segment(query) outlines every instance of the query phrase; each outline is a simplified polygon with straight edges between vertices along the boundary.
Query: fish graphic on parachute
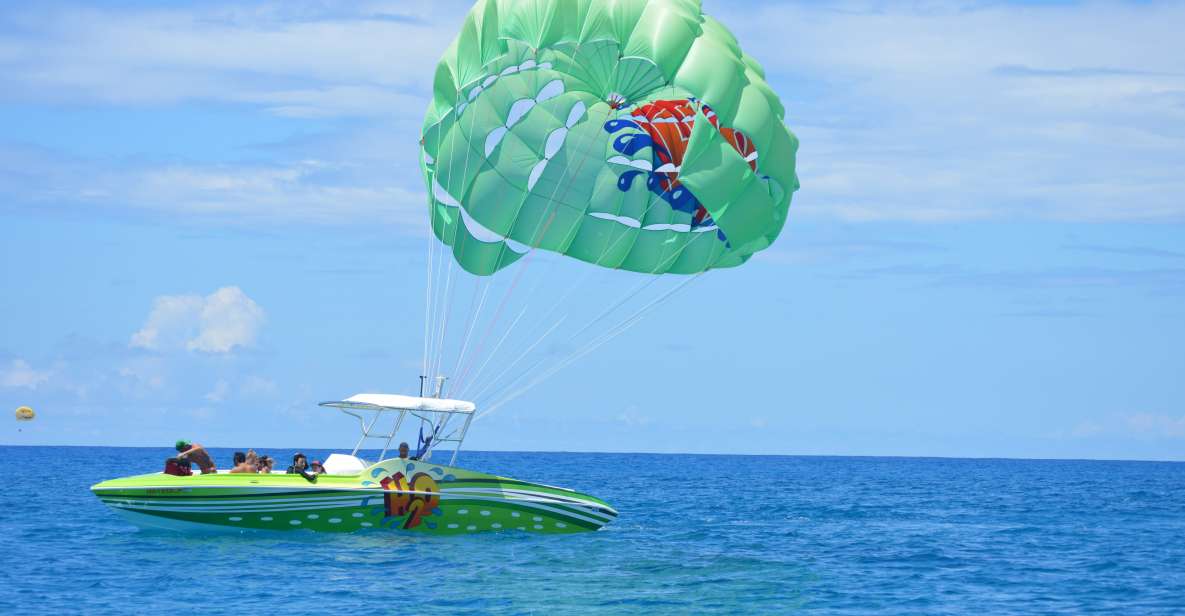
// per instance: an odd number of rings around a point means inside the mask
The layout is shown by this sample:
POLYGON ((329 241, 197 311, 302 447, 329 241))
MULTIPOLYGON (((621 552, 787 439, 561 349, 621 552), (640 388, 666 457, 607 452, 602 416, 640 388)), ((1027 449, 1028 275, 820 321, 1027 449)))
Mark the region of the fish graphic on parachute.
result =
MULTIPOLYGON (((652 157, 650 170, 629 169, 620 175, 617 183, 618 189, 624 192, 630 190, 635 179, 643 173, 647 174, 647 188, 658 196, 674 210, 692 215, 691 229, 715 228, 715 223, 707 210, 691 191, 683 187, 678 177, 694 124, 697 104, 707 120, 746 161, 756 173, 758 153, 751 140, 741 132, 728 127, 720 127, 718 117, 709 105, 701 103, 694 98, 676 100, 660 100, 638 106, 626 118, 616 118, 605 123, 604 130, 611 134, 628 131, 614 138, 612 148, 624 156, 633 156, 645 148, 650 148, 652 157)), ((608 162, 630 164, 629 159, 615 157, 608 162)), ((717 237, 727 244, 727 237, 716 227, 717 237)))

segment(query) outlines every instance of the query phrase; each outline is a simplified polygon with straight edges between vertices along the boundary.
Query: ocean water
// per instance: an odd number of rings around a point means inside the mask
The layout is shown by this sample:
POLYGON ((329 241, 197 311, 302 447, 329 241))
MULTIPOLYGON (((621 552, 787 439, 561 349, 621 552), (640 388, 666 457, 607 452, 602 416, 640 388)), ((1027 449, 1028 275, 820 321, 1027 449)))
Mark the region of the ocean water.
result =
MULTIPOLYGON (((169 449, 0 447, 6 487, 0 491, 0 613, 156 613, 196 609, 202 614, 346 613, 539 614, 560 613, 806 613, 959 614, 1068 613, 1185 614, 1185 463, 463 452, 459 462, 468 468, 578 489, 607 499, 622 515, 602 531, 564 536, 540 536, 514 532, 449 538, 401 535, 386 530, 341 536, 307 532, 194 535, 139 531, 105 508, 86 488, 102 479, 159 469, 169 449)), ((292 452, 263 449, 282 461, 292 452)), ((216 450, 220 463, 229 460, 230 450, 216 450)))

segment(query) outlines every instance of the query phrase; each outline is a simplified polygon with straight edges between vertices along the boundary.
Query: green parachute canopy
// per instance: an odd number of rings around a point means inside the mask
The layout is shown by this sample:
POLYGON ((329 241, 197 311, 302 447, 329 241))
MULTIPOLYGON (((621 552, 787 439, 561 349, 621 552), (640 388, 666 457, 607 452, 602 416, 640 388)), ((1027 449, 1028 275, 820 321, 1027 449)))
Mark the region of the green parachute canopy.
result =
POLYGON ((795 170, 796 137, 783 125, 784 110, 756 61, 742 52, 731 32, 703 12, 698 0, 480 0, 466 17, 462 29, 436 68, 433 98, 422 129, 422 169, 428 185, 432 231, 467 272, 487 276, 511 264, 531 249, 542 248, 604 267, 638 272, 687 274, 740 264, 772 243, 784 225, 791 196, 799 185, 795 170))

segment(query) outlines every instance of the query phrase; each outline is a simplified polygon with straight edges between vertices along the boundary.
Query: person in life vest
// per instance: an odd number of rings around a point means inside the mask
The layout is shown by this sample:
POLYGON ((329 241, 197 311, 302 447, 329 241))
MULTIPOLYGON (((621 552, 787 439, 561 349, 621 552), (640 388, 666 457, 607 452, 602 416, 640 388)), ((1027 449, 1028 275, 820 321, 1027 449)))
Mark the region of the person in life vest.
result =
POLYGON ((175 444, 175 449, 179 452, 177 456, 178 460, 187 460, 198 466, 202 474, 215 473, 217 468, 213 460, 207 451, 200 444, 194 443, 184 440, 178 440, 175 444))
POLYGON ((303 474, 308 467, 307 457, 302 453, 297 452, 293 457, 293 464, 286 470, 287 474, 303 474))
POLYGON ((293 464, 286 470, 287 474, 298 474, 304 477, 307 481, 316 482, 316 475, 309 470, 307 457, 302 453, 297 452, 293 458, 293 464))
POLYGON ((172 457, 167 459, 165 464, 164 473, 169 475, 180 476, 192 476, 192 472, 190 462, 183 458, 172 457))

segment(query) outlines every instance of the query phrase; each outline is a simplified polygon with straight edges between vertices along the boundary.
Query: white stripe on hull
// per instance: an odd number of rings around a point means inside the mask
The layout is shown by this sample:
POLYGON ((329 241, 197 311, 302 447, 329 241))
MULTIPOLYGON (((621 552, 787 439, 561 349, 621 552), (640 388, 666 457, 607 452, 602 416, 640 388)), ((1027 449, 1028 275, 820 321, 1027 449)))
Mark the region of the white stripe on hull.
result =
MULTIPOLYGON (((357 508, 381 506, 381 503, 364 503, 356 499, 338 501, 306 502, 269 505, 235 504, 202 506, 189 503, 169 503, 163 502, 149 503, 137 500, 125 501, 104 500, 105 503, 114 508, 125 511, 148 511, 190 513, 240 513, 244 514, 298 511, 319 511, 328 509, 357 508)), ((598 525, 603 525, 614 519, 596 511, 573 512, 548 506, 546 503, 557 504, 553 501, 543 501, 532 499, 490 497, 444 493, 440 495, 442 501, 463 499, 497 503, 514 504, 527 509, 562 516, 567 516, 598 525)))
MULTIPOLYGON (((136 504, 180 507, 185 506, 201 507, 212 511, 221 509, 232 510, 255 507, 269 507, 299 504, 308 505, 331 503, 358 503, 364 506, 360 499, 378 499, 388 493, 401 494, 439 495, 454 498, 472 497, 477 498, 489 496, 499 500, 518 502, 561 504, 595 511, 602 515, 617 515, 610 507, 611 513, 600 511, 606 507, 597 503, 540 492, 497 488, 456 488, 435 492, 365 490, 370 493, 364 496, 356 494, 343 494, 339 496, 310 496, 306 497, 254 499, 249 497, 205 498, 174 498, 163 496, 99 496, 106 503, 118 502, 136 504)), ((355 493, 362 490, 347 490, 355 493)))

